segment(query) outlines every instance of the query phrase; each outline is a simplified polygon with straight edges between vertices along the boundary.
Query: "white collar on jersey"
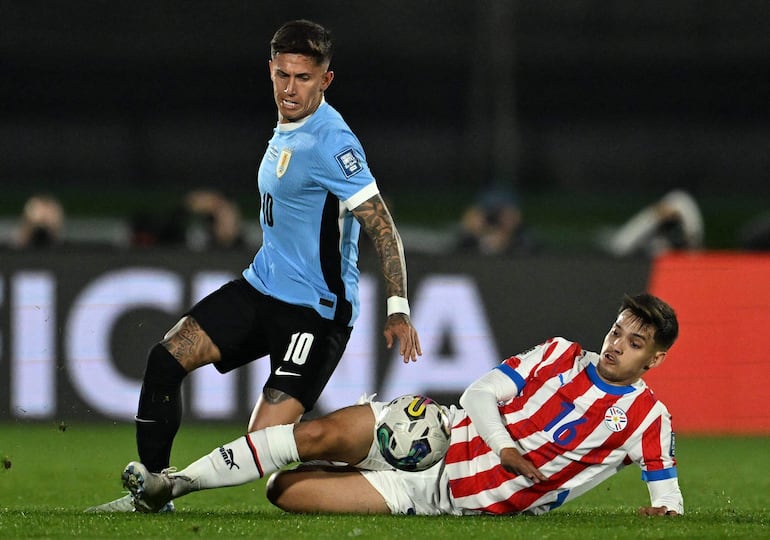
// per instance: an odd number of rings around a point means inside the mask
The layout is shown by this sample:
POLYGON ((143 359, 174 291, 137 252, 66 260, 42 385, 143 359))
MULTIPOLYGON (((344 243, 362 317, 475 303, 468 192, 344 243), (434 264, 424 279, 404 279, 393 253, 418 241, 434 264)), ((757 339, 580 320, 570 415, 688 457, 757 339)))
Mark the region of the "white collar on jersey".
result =
MULTIPOLYGON (((291 122, 283 124, 279 122, 277 125, 277 130, 285 132, 295 130, 303 126, 318 110, 317 108, 313 113, 295 122, 291 122)), ((325 95, 323 95, 319 108, 325 103, 325 95)))

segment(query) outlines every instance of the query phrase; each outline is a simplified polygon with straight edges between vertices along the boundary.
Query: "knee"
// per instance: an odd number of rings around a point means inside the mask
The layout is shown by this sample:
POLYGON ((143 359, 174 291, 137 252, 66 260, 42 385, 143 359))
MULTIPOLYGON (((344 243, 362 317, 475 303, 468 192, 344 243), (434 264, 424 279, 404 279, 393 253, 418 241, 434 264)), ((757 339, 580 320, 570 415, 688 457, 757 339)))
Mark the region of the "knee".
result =
POLYGON ((324 452, 333 448, 335 434, 335 430, 326 425, 322 418, 295 424, 294 434, 295 440, 299 454, 303 461, 324 457, 324 452))
POLYGON ((305 422, 301 422, 295 425, 294 435, 300 458, 304 461, 320 459, 324 460, 341 461, 347 463, 357 463, 366 456, 372 443, 373 431, 373 417, 371 409, 368 405, 356 405, 339 410, 329 415, 305 422))
POLYGON ((210 363, 221 360, 221 352, 201 326, 190 316, 185 316, 165 335, 163 340, 157 345, 166 349, 188 372, 210 363))
POLYGON ((283 510, 290 510, 286 507, 284 498, 282 496, 285 491, 288 484, 287 476, 285 471, 279 471, 272 474, 269 478, 266 484, 266 495, 269 502, 274 505, 283 510))

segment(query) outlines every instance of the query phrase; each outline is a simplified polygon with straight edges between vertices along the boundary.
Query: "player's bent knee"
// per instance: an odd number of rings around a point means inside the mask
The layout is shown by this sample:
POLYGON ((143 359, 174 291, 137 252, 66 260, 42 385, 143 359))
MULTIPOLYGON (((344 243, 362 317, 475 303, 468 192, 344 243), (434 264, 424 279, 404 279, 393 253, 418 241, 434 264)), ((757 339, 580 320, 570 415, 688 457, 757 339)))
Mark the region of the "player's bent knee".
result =
POLYGON ((281 494, 283 491, 283 483, 279 477, 283 474, 281 470, 272 474, 268 479, 266 485, 266 495, 269 502, 281 508, 279 503, 281 494))
POLYGON ((333 433, 324 427, 324 422, 319 419, 299 423, 295 425, 294 434, 295 440, 300 457, 304 460, 313 459, 317 458, 330 449, 333 433))
POLYGON ((270 503, 283 510, 289 512, 299 512, 305 509, 297 505, 298 499, 292 496, 292 487, 300 480, 294 471, 279 471, 272 474, 269 478, 266 485, 266 496, 270 503))
POLYGON ((221 357, 221 352, 208 335, 192 316, 185 316, 170 330, 159 344, 169 351, 188 372, 207 364, 219 361, 221 357))

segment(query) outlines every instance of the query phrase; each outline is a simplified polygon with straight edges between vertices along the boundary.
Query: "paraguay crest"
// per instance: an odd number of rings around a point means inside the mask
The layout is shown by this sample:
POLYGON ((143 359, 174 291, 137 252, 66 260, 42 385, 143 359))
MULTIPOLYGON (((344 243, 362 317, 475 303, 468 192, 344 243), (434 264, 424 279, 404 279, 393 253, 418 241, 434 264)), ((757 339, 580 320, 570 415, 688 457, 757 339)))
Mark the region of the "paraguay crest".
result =
POLYGON ((611 406, 605 411, 604 423, 607 428, 614 432, 622 431, 626 426, 628 422, 628 419, 624 410, 615 406, 611 406))
POLYGON ((288 168, 292 153, 291 149, 286 148, 282 149, 277 162, 276 167, 276 174, 279 179, 284 175, 288 168))

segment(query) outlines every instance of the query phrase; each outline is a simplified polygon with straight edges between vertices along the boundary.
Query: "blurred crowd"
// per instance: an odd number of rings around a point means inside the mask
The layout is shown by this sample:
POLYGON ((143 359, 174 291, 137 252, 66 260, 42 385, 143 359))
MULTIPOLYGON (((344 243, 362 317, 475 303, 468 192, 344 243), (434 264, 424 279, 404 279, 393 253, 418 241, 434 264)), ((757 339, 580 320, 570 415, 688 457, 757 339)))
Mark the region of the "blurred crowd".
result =
MULTIPOLYGON (((696 198, 685 190, 675 189, 664 194, 661 198, 646 206, 640 208, 624 222, 615 224, 609 223, 596 232, 593 244, 597 251, 613 257, 655 257, 670 251, 697 251, 705 248, 705 227, 703 214, 696 198)), ((460 251, 489 255, 532 254, 544 249, 545 243, 536 230, 528 224, 515 192, 510 186, 495 184, 481 192, 477 198, 465 211, 460 219, 454 247, 460 251)), ((736 248, 748 251, 770 251, 770 210, 750 219, 739 230, 736 237, 736 248)))
POLYGON ((198 251, 209 249, 229 249, 242 247, 244 243, 244 234, 241 213, 235 202, 218 191, 201 189, 187 193, 180 204, 170 211, 162 213, 141 212, 134 215, 130 221, 130 245, 134 247, 173 246, 178 247, 182 246, 198 251))
MULTIPOLYGON (((117 239, 109 244, 132 248, 172 247, 200 250, 255 249, 260 243, 258 225, 254 222, 249 232, 236 202, 216 189, 197 189, 187 193, 169 211, 137 212, 126 220, 117 239)), ((592 242, 597 251, 613 257, 653 257, 669 251, 688 251, 704 249, 704 219, 696 197, 683 190, 672 190, 653 203, 640 208, 623 223, 609 223, 597 231, 592 242)), ((441 243, 441 251, 488 256, 518 256, 539 253, 546 249, 546 243, 536 229, 528 223, 516 192, 510 185, 494 184, 482 190, 458 218, 457 222, 446 234, 447 241, 441 243)), ((89 244, 67 235, 67 217, 63 205, 52 193, 39 193, 28 198, 10 232, 2 243, 7 249, 42 249, 89 244)), ((736 235, 736 248, 749 251, 770 251, 770 210, 748 220, 736 235)), ((419 251, 406 238, 406 248, 419 251)))
POLYGON ((30 197, 25 203, 16 229, 11 240, 12 248, 48 248, 61 243, 65 217, 64 209, 57 198, 49 194, 41 194, 30 197))
MULTIPOLYGON (((698 250, 704 247, 704 226, 702 214, 696 200, 685 191, 677 190, 668 193, 655 203, 642 208, 623 224, 607 224, 597 235, 595 243, 597 249, 614 257, 644 256, 653 257, 672 250, 698 250)), ((543 243, 524 219, 524 214, 512 189, 506 186, 495 185, 482 192, 474 203, 467 208, 461 219, 457 247, 462 250, 488 255, 533 253, 543 249, 543 243)))
MULTIPOLYGON (((6 246, 18 250, 48 249, 79 245, 109 245, 133 248, 168 247, 185 248, 197 251, 216 249, 234 249, 246 246, 246 234, 240 210, 232 199, 215 190, 201 189, 188 192, 180 202, 168 211, 140 211, 129 217, 121 224, 120 231, 107 240, 105 234, 93 234, 93 239, 85 240, 88 234, 67 234, 67 219, 64 207, 57 197, 47 193, 35 194, 27 199, 18 218, 6 240, 6 246)), ((103 220, 94 220, 91 226, 95 229, 103 226, 103 220)))

